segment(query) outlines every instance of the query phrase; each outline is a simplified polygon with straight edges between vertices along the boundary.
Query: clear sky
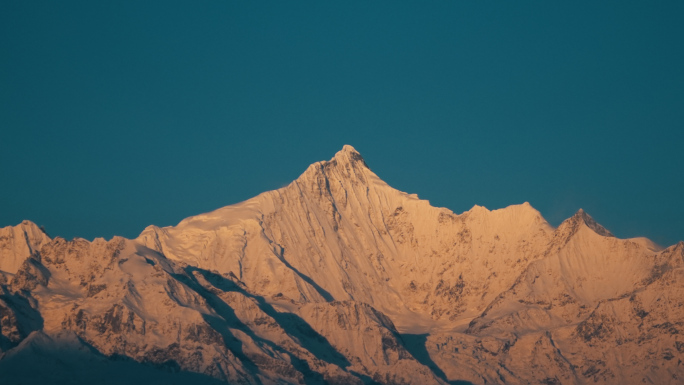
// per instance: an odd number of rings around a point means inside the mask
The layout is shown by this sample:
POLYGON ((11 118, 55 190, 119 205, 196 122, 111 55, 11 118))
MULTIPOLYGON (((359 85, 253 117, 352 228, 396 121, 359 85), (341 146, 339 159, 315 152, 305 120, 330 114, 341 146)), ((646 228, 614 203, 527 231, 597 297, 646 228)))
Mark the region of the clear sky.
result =
POLYGON ((174 225, 185 217, 209 211, 288 184, 314 162, 329 159, 346 143, 360 151, 373 171, 392 186, 460 213, 477 204, 493 209, 528 201, 555 226, 581 207, 619 237, 646 236, 666 246, 684 238, 684 1, 574 1, 570 2, 452 1, 416 2, 376 1, 222 1, 192 2, 1 1, 0 10, 0 226, 15 225, 25 218, 44 226, 52 237, 136 237, 148 224, 174 225))

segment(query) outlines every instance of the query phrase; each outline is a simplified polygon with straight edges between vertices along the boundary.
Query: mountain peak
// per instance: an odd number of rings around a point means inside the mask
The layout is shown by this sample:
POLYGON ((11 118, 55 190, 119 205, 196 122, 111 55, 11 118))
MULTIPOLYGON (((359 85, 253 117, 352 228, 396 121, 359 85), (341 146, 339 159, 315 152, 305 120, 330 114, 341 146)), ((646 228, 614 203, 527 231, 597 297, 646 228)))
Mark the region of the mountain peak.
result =
POLYGON ((340 180, 353 179, 363 184, 367 183, 366 174, 368 172, 372 173, 365 161, 358 151, 349 145, 344 145, 342 149, 335 154, 331 160, 316 162, 310 165, 301 176, 292 183, 299 184, 303 183, 307 184, 311 183, 318 184, 321 177, 327 178, 334 173, 338 173, 333 179, 340 180))
POLYGON ((575 222, 584 223, 588 227, 598 234, 607 237, 614 237, 614 235, 608 230, 599 224, 588 214, 581 208, 569 219, 575 222))
POLYGON ((344 144, 342 150, 340 151, 344 152, 357 153, 358 155, 358 152, 353 146, 346 144, 344 144))
POLYGON ((345 144, 341 150, 337 152, 331 161, 335 161, 339 163, 346 164, 360 163, 368 169, 368 167, 360 153, 353 147, 350 145, 345 144))
POLYGON ((15 274, 26 259, 38 252, 43 245, 50 242, 50 238, 41 227, 30 221, 25 220, 16 226, 8 226, 0 229, 0 270, 8 273, 15 274))

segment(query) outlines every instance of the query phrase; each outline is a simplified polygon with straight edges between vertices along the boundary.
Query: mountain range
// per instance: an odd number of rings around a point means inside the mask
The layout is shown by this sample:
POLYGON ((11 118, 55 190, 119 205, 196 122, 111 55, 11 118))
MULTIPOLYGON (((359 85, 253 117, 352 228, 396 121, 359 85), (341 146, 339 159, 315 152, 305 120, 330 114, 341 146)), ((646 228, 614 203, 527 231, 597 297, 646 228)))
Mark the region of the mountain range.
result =
POLYGON ((190 217, 171 227, 148 226, 136 239, 53 239, 31 221, 0 229, 0 377, 2 384, 65 383, 104 383, 362 384, 683 384, 684 375, 684 241, 665 249, 644 238, 618 239, 581 209, 554 229, 528 202, 492 211, 478 205, 460 215, 390 187, 372 172, 356 149, 346 146, 330 160, 311 164, 301 176, 287 186, 211 212, 190 217))

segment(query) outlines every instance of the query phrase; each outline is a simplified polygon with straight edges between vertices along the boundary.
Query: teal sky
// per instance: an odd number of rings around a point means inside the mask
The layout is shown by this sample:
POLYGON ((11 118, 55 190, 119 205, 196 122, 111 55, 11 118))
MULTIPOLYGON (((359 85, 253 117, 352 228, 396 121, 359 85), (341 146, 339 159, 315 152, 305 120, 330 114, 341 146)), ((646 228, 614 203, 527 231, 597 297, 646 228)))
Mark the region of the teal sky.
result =
POLYGON ((134 238, 148 224, 174 225, 183 218, 247 199, 261 192, 282 187, 300 175, 311 162, 330 159, 345 143, 355 146, 375 173, 394 187, 460 213, 477 204, 493 209, 528 201, 555 226, 581 207, 619 237, 646 236, 666 246, 684 238, 684 1, 531 2, 489 1, 382 2, 243 2, 225 1, 194 2, 1 1, 0 11, 0 226, 15 225, 25 218, 44 226, 51 236, 95 238, 121 235, 134 238))

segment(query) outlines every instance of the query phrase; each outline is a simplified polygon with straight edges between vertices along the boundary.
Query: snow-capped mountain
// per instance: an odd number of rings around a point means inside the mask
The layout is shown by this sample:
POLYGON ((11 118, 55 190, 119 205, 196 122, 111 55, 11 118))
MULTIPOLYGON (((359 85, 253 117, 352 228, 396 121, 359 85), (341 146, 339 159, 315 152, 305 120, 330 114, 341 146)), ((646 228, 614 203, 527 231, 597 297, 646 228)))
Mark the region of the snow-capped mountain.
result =
POLYGON ((258 384, 299 383, 381 384, 510 383, 581 384, 684 383, 684 242, 663 250, 645 238, 618 239, 581 210, 555 229, 528 203, 491 211, 479 205, 460 215, 389 187, 370 170, 359 153, 347 145, 329 161, 313 163, 297 180, 282 189, 267 192, 244 202, 185 219, 173 227, 148 226, 137 239, 51 239, 31 221, 0 230, 0 377, 15 383, 63 382, 68 383, 158 381, 195 381, 258 384))

